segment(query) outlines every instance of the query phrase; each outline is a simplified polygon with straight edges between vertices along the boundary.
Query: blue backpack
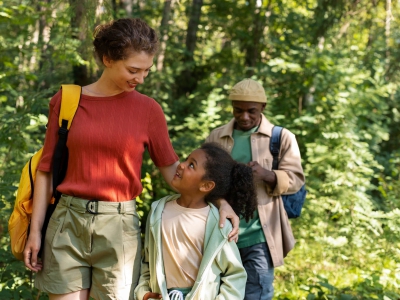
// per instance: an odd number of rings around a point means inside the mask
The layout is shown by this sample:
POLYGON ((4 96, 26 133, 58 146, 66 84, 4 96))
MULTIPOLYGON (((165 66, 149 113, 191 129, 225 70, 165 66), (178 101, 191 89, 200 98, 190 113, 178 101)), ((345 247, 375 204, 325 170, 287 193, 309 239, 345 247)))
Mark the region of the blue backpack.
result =
MULTIPOLYGON (((299 191, 293 194, 287 195, 282 195, 283 204, 289 218, 296 218, 300 216, 301 212, 306 196, 307 192, 304 184, 299 191)), ((279 165, 279 161, 278 159, 280 150, 282 127, 278 126, 274 126, 272 130, 272 134, 270 142, 270 151, 273 157, 272 169, 277 170, 279 165)))

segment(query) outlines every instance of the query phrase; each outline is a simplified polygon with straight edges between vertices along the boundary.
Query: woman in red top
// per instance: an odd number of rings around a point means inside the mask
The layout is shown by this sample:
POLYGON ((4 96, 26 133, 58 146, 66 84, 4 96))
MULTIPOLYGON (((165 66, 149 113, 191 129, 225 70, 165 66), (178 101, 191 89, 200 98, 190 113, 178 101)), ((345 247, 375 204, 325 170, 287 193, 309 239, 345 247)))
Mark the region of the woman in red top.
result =
MULTIPOLYGON (((34 286, 49 294, 50 299, 88 299, 89 295, 96 299, 131 299, 139 277, 141 248, 139 220, 134 199, 142 192, 140 172, 144 150, 148 150, 151 158, 167 182, 171 182, 179 162, 170 142, 164 115, 160 106, 156 101, 136 91, 136 86, 143 83, 153 64, 153 59, 159 45, 156 32, 140 19, 120 19, 95 28, 93 44, 97 58, 104 64, 104 71, 97 81, 82 88, 81 100, 68 135, 69 162, 65 178, 56 190, 63 194, 48 225, 41 262, 37 257, 41 242, 41 231, 48 201, 52 194, 52 163, 54 150, 58 139, 58 116, 60 109, 61 91, 50 100, 49 120, 42 157, 37 171, 30 234, 24 250, 24 263, 30 270, 38 272, 34 286)), ((226 217, 233 218, 234 228, 230 239, 237 239, 238 219, 227 202, 221 199, 221 225, 226 217)))

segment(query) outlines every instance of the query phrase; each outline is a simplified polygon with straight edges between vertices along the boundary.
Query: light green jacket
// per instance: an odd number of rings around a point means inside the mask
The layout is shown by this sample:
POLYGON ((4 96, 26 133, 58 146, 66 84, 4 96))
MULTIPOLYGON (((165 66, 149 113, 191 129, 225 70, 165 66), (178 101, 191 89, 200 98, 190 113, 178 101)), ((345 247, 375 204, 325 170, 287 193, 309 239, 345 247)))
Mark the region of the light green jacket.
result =
MULTIPOLYGON (((246 271, 243 267, 238 249, 235 242, 228 242, 228 234, 232 230, 229 222, 221 229, 219 226, 219 214, 218 210, 214 205, 210 204, 211 208, 207 219, 204 243, 203 256, 195 283, 190 293, 186 296, 185 300, 210 300, 215 299, 238 300, 244 298, 245 288, 247 277, 246 271)), ((166 202, 176 199, 180 196, 175 195, 165 197, 153 203, 147 220, 144 251, 144 255, 142 259, 141 274, 138 285, 135 290, 135 300, 142 300, 144 295, 150 291, 161 294, 163 300, 170 300, 167 293, 166 280, 163 260, 162 255, 162 239, 161 235, 162 213, 166 202)))

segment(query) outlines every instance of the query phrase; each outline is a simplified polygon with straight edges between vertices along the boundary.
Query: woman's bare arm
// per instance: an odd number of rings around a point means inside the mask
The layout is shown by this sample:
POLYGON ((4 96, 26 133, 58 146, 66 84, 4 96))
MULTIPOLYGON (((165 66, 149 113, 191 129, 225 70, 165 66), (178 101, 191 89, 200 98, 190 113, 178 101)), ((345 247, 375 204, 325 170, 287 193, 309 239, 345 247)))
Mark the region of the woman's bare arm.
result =
POLYGON ((52 172, 43 172, 38 170, 36 176, 34 193, 33 202, 33 208, 29 234, 28 239, 25 246, 24 253, 24 262, 26 267, 35 272, 41 270, 42 266, 41 262, 38 261, 38 253, 40 249, 41 245, 41 232, 47 208, 52 195, 52 172))

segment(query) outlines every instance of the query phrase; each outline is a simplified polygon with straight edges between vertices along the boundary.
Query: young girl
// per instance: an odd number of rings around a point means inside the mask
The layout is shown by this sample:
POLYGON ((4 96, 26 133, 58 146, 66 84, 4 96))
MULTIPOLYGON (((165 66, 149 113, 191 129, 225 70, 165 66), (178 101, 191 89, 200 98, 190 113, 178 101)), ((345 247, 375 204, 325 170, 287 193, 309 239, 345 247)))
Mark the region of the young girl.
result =
POLYGON ((226 227, 221 229, 218 225, 218 211, 212 203, 216 200, 223 197, 229 202, 236 213, 246 219, 250 219, 256 207, 256 197, 251 168, 234 161, 227 152, 214 143, 205 143, 198 149, 193 151, 185 162, 179 164, 171 184, 180 194, 165 197, 153 203, 147 222, 145 240, 145 248, 139 284, 135 291, 136 300, 145 300, 153 298, 168 300, 181 299, 243 299, 247 275, 242 265, 239 252, 235 243, 229 242, 227 238, 230 228, 226 227))

